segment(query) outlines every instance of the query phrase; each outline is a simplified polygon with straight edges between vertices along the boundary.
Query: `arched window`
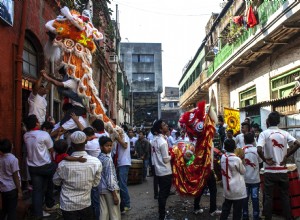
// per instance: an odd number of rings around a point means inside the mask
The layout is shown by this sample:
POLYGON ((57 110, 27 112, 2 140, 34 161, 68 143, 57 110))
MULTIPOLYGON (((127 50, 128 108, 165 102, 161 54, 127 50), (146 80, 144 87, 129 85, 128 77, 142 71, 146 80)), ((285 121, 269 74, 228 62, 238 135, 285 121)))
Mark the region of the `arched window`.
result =
POLYGON ((23 75, 29 77, 36 79, 38 78, 37 70, 38 60, 37 55, 37 51, 32 44, 28 39, 25 39, 23 54, 23 75))

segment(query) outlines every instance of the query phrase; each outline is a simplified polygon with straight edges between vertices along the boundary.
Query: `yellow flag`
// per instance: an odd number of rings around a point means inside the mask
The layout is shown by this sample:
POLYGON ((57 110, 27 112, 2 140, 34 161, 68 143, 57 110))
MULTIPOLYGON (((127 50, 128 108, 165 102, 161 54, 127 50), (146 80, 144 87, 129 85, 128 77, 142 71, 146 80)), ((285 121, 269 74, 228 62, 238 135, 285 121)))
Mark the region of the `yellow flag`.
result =
POLYGON ((227 125, 227 130, 232 129, 234 134, 235 135, 239 133, 240 131, 240 114, 238 110, 224 107, 224 118, 225 122, 228 126, 227 125))

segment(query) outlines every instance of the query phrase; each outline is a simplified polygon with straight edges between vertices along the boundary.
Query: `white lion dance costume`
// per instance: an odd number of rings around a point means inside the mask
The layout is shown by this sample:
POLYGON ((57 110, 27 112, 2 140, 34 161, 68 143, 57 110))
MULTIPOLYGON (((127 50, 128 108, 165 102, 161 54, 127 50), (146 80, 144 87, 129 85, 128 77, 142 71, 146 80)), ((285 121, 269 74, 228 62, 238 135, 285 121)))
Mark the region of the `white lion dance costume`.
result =
POLYGON ((77 11, 71 10, 71 11, 66 7, 61 9, 61 15, 54 20, 47 22, 45 26, 52 33, 56 36, 53 42, 53 46, 57 46, 61 49, 62 61, 68 75, 70 77, 78 81, 78 87, 77 94, 83 98, 83 102, 88 112, 89 116, 94 116, 103 120, 107 125, 114 125, 105 113, 105 109, 101 101, 98 96, 98 91, 94 83, 92 75, 93 75, 92 65, 92 53, 96 50, 96 46, 94 40, 103 40, 103 34, 98 31, 93 25, 90 20, 88 10, 84 10, 81 16, 77 11))

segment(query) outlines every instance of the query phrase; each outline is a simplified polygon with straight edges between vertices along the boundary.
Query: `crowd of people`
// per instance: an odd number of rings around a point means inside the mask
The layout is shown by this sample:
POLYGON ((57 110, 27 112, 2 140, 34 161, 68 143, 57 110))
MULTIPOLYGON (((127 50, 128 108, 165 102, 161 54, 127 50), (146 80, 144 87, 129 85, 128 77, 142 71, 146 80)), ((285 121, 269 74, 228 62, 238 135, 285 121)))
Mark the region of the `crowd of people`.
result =
MULTIPOLYGON (((26 161, 21 167, 22 175, 20 176, 19 160, 12 154, 13 146, 9 139, 1 139, 0 146, 0 189, 2 197, 2 214, 1 219, 16 219, 16 210, 18 199, 22 198, 22 188, 32 187, 32 200, 31 213, 36 219, 40 219, 44 216, 49 216, 49 212, 60 209, 64 219, 121 219, 121 215, 131 210, 131 203, 127 183, 132 159, 142 160, 143 165, 142 180, 146 181, 148 174, 153 174, 153 198, 158 200, 158 211, 160 220, 166 219, 166 204, 168 196, 172 193, 172 160, 170 152, 175 144, 179 141, 190 141, 185 131, 175 130, 162 120, 156 120, 150 131, 129 129, 125 126, 116 133, 105 130, 105 125, 102 120, 94 118, 86 119, 86 114, 81 101, 76 95, 76 84, 70 79, 65 79, 61 82, 49 77, 46 72, 42 71, 42 76, 35 85, 28 100, 29 106, 29 116, 24 120, 23 151, 23 156, 26 161), (62 94, 71 101, 63 105, 64 118, 58 124, 51 118, 46 118, 46 99, 47 89, 42 83, 42 77, 51 83, 61 87, 62 94), (56 204, 53 194, 54 190, 60 191, 60 202, 56 204)), ((294 153, 300 146, 299 142, 287 132, 278 128, 280 121, 280 116, 278 112, 271 112, 267 119, 267 129, 263 132, 257 124, 252 124, 246 119, 241 125, 241 133, 234 137, 232 130, 227 130, 222 117, 218 118, 217 130, 220 162, 220 169, 216 171, 214 162, 211 163, 211 172, 206 182, 206 186, 210 193, 210 202, 209 215, 214 216, 220 216, 220 220, 227 220, 233 205, 232 220, 249 219, 248 200, 252 200, 253 220, 260 220, 259 199, 260 185, 261 181, 259 171, 264 161, 264 173, 263 214, 266 219, 272 219, 272 209, 273 189, 276 184, 280 187, 283 212, 285 219, 292 219, 289 202, 289 181, 285 164, 288 157, 294 153), (221 210, 217 210, 216 199, 217 192, 216 181, 216 175, 219 170, 222 179, 223 189, 225 198, 221 210)), ((194 198, 194 214, 204 213, 199 204, 204 191, 194 198)), ((64 69, 60 70, 65 77, 64 69)))

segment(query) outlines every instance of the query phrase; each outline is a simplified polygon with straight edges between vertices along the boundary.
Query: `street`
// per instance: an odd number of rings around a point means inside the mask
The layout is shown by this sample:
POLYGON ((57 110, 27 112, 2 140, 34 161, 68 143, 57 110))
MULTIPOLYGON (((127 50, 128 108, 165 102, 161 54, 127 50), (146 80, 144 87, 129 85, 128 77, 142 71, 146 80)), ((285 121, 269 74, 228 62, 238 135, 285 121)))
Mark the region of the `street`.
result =
MULTIPOLYGON (((128 212, 124 215, 122 215, 122 220, 145 220, 143 219, 152 220, 158 220, 158 201, 154 199, 153 190, 153 178, 148 176, 146 181, 141 184, 133 185, 128 186, 131 199, 131 204, 132 210, 128 212)), ((181 220, 212 219, 219 219, 219 216, 215 217, 209 216, 209 196, 203 195, 200 203, 200 207, 204 209, 203 213, 197 215, 193 214, 193 199, 176 195, 172 195, 168 197, 167 203, 166 210, 168 210, 170 215, 168 219, 181 220)), ((223 196, 222 187, 218 183, 217 206, 220 210, 223 202, 223 196)), ((272 220, 280 220, 284 218, 278 216, 274 215, 272 220)), ((251 207, 248 208, 251 210, 251 207)), ((231 219, 231 216, 228 217, 231 219)))
MULTIPOLYGON (((158 200, 154 200, 153 189, 153 177, 147 177, 147 181, 144 181, 142 184, 128 185, 131 202, 131 210, 126 213, 122 215, 122 220, 158 220, 158 200)), ((193 214, 193 198, 184 197, 177 195, 172 195, 168 197, 166 209, 169 213, 168 220, 183 220, 210 219, 212 220, 220 218, 217 216, 212 218, 209 214, 209 196, 205 195, 202 196, 200 204, 200 207, 204 209, 203 213, 197 215, 193 214)), ((18 207, 19 219, 31 220, 30 214, 24 218, 20 218, 20 212, 27 212, 30 205, 30 199, 25 199, 18 207)), ((221 210, 221 206, 223 201, 222 188, 218 182, 217 204, 217 208, 221 210)), ((42 219, 49 220, 60 220, 63 218, 56 212, 51 214, 51 216, 42 219)), ((273 215, 273 220, 279 220, 284 219, 278 216, 273 215)), ((56 195, 57 202, 59 199, 59 195, 56 195)), ((259 206, 262 206, 261 202, 259 206)), ((251 207, 249 207, 249 208, 251 212, 251 207)), ((228 217, 231 219, 231 216, 228 217)))

